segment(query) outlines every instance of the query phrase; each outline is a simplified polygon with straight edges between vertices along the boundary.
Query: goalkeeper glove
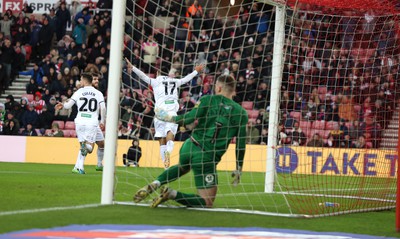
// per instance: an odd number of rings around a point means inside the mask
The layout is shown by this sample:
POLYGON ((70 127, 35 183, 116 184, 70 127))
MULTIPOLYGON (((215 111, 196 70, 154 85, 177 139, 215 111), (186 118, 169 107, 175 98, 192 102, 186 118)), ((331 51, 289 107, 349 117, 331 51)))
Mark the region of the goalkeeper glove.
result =
POLYGON ((173 120, 173 116, 168 114, 168 112, 163 109, 159 108, 155 108, 155 117, 159 119, 160 120, 167 122, 174 122, 173 120))
POLYGON ((233 179, 232 184, 234 185, 232 186, 237 186, 240 182, 241 175, 242 171, 240 166, 238 169, 238 170, 233 171, 231 175, 231 176, 233 179))

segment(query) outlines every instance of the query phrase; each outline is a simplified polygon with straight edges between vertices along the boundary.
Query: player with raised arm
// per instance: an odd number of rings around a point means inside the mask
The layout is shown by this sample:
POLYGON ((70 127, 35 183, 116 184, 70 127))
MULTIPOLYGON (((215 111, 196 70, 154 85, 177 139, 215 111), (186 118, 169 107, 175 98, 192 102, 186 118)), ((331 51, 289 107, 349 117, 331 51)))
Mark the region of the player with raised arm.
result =
POLYGON ((80 78, 82 87, 75 92, 70 99, 63 103, 58 103, 55 108, 60 109, 64 108, 69 109, 75 104, 77 105, 78 111, 75 121, 77 135, 80 145, 80 149, 75 166, 72 171, 74 173, 85 174, 84 167, 84 160, 87 154, 92 152, 95 141, 104 141, 104 137, 101 130, 104 129, 104 123, 106 111, 106 108, 103 94, 92 86, 92 75, 89 73, 83 73, 80 78), (99 124, 99 117, 101 113, 101 120, 99 124))
MULTIPOLYGON (((129 60, 125 58, 127 63, 135 74, 153 88, 155 100, 155 108, 163 109, 172 115, 176 116, 179 109, 179 99, 178 90, 180 86, 187 83, 203 71, 205 65, 197 65, 192 73, 181 79, 177 79, 166 76, 159 76, 155 79, 150 78, 143 72, 131 64, 129 60)), ((178 126, 176 123, 170 122, 165 122, 155 118, 154 120, 155 134, 155 138, 158 138, 160 143, 160 154, 165 168, 168 168, 170 164, 170 158, 174 145, 174 138, 177 132, 178 126)))
POLYGON ((170 199, 189 207, 212 207, 217 193, 217 187, 218 181, 216 168, 222 157, 225 153, 232 139, 236 136, 236 170, 232 173, 233 183, 235 186, 239 183, 242 169, 245 152, 246 125, 248 121, 248 116, 246 111, 238 104, 232 100, 235 90, 235 81, 233 77, 225 75, 221 75, 217 80, 215 84, 215 95, 208 95, 201 98, 195 108, 183 115, 176 116, 168 113, 168 111, 156 109, 156 115, 160 120, 182 124, 189 124, 198 119, 198 124, 193 130, 191 137, 185 141, 181 148, 179 155, 179 163, 171 167, 158 176, 156 180, 137 191, 133 198, 134 202, 138 203, 144 199, 151 193, 161 186, 161 191, 160 196, 154 199, 151 207, 156 207, 160 204, 170 199), (197 194, 188 194, 177 191, 162 185, 174 181, 193 169, 195 183, 197 190, 197 194))

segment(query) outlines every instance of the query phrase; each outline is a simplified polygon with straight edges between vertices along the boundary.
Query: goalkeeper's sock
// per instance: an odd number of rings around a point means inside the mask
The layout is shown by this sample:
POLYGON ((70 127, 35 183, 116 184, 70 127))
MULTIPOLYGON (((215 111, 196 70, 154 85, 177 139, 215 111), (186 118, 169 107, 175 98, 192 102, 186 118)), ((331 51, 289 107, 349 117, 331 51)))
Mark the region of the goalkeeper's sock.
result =
POLYGON ((176 195, 174 198, 173 195, 175 190, 173 190, 170 194, 169 196, 173 198, 170 198, 181 204, 190 207, 205 207, 206 205, 206 201, 200 196, 196 194, 187 194, 179 192, 176 191, 176 195))
POLYGON ((102 166, 102 162, 104 154, 104 148, 99 148, 98 146, 97 153, 97 159, 98 163, 97 161, 97 166, 100 166, 98 167, 102 166))
POLYGON ((174 142, 171 140, 169 140, 166 144, 166 150, 171 154, 173 150, 174 146, 174 142))
POLYGON ((160 145, 160 153, 162 160, 162 162, 165 162, 165 152, 167 148, 167 146, 165 145, 160 145))
POLYGON ((157 180, 163 185, 167 183, 172 182, 174 181, 188 172, 190 171, 188 170, 186 170, 179 165, 174 165, 165 170, 162 174, 157 177, 157 180))

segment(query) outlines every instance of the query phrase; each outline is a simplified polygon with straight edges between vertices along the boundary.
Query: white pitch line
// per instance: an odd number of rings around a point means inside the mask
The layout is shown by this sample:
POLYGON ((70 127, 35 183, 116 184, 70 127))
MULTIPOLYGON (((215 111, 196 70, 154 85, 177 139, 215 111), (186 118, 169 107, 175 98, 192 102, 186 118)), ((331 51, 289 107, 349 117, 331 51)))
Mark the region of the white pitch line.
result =
POLYGON ((0 216, 15 215, 20 214, 24 214, 42 212, 57 211, 73 209, 78 209, 96 207, 101 206, 101 204, 88 204, 84 205, 75 206, 63 207, 58 207, 48 208, 34 209, 22 210, 12 211, 0 212, 0 216))

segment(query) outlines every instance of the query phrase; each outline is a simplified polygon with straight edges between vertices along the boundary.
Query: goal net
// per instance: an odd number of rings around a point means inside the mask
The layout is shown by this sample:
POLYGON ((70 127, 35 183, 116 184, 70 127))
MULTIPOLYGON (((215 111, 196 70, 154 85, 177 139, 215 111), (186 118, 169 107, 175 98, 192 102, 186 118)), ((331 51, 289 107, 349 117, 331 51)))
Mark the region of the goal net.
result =
MULTIPOLYGON (((206 64, 204 72, 179 88, 179 115, 189 112, 203 96, 213 94, 215 80, 222 75, 232 75, 237 82, 234 100, 246 110, 249 118, 246 128, 246 151, 241 182, 236 186, 232 185, 231 173, 236 167, 235 144, 242 139, 235 137, 218 165, 218 191, 213 210, 218 210, 271 215, 294 216, 319 216, 394 208, 396 198, 398 122, 398 115, 399 15, 394 1, 357 0, 353 1, 318 0, 280 1, 236 1, 233 6, 227 1, 201 1, 147 0, 127 3, 124 42, 124 57, 153 80, 159 75, 182 78, 191 73, 197 64, 206 64)), ((154 114, 154 95, 151 87, 125 65, 123 70, 118 131, 117 167, 115 172, 114 201, 118 203, 133 204, 132 197, 137 190, 153 181, 164 169, 159 142, 155 139, 154 114), (139 142, 140 150, 134 149, 136 160, 122 160, 135 140, 139 142)), ((184 140, 190 137, 197 124, 193 123, 179 126, 171 156, 171 166, 179 162, 179 152, 184 140)), ((185 193, 196 193, 195 180, 192 171, 167 186, 185 193)), ((157 196, 156 192, 139 205, 148 205, 157 196)), ((164 205, 168 207, 182 206, 169 200, 164 205)))

